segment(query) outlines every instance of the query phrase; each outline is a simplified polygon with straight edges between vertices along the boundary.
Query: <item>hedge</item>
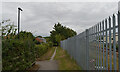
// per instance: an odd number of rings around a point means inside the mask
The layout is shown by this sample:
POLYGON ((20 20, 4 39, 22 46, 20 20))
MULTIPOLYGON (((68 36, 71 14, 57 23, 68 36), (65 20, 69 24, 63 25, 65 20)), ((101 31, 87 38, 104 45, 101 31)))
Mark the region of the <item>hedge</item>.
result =
POLYGON ((35 45, 34 41, 31 39, 26 39, 22 40, 18 39, 6 39, 8 40, 3 40, 2 43, 3 44, 2 47, 2 63, 3 67, 2 70, 4 71, 8 70, 12 70, 13 72, 17 70, 26 70, 26 68, 27 68, 34 62, 37 57, 39 57, 45 53, 51 45, 51 43, 44 43, 39 45, 35 45))

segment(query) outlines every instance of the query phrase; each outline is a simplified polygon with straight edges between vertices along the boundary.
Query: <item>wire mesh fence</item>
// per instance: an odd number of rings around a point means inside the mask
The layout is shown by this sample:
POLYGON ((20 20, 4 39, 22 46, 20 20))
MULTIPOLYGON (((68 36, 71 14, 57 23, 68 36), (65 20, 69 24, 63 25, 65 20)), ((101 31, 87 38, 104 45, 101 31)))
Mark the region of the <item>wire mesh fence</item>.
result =
POLYGON ((118 14, 112 14, 114 15, 110 16, 102 21, 83 32, 73 37, 67 39, 63 41, 61 41, 61 47, 66 50, 67 50, 67 51, 76 61, 82 68, 84 70, 118 70, 120 69, 119 67, 120 63, 119 59, 120 61, 120 54, 119 56, 120 50, 119 51, 120 47, 120 16, 120 12, 116 13, 118 14))

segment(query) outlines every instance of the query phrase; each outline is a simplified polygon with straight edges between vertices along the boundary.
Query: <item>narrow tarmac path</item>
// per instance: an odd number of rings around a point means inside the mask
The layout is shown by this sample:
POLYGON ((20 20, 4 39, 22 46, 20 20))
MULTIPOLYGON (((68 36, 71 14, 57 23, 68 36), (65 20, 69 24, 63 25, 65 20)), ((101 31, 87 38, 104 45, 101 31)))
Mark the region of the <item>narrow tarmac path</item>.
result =
POLYGON ((38 69, 38 71, 39 72, 39 70, 58 70, 58 65, 56 60, 53 60, 55 56, 57 47, 56 48, 50 60, 41 61, 37 61, 36 64, 37 64, 41 67, 38 69))

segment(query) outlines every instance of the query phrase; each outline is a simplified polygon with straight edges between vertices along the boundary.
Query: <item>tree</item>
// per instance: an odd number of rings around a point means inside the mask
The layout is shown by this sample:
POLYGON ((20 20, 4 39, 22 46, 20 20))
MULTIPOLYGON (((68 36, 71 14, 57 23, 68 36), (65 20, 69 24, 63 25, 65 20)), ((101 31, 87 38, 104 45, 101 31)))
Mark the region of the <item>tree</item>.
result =
POLYGON ((55 24, 52 31, 50 31, 50 40, 55 44, 56 42, 58 46, 60 42, 62 40, 64 40, 68 38, 76 35, 77 33, 73 30, 64 26, 62 26, 58 21, 58 24, 55 24))
POLYGON ((56 34, 58 35, 55 35, 55 38, 56 40, 58 46, 62 38, 60 34, 56 34))
MULTIPOLYGON (((35 38, 31 32, 21 31, 19 34, 20 39, 24 39, 22 40, 28 39, 32 39, 33 40, 35 38)), ((16 38, 18 38, 18 35, 16 35, 16 38)))
POLYGON ((36 36, 41 38, 43 37, 41 36, 36 36))

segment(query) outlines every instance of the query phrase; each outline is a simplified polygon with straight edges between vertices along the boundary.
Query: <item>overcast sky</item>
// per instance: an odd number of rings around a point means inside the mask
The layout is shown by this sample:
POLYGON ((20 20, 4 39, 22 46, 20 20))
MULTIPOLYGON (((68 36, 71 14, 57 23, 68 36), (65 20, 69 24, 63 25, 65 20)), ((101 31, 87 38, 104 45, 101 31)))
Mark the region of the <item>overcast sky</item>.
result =
POLYGON ((50 34, 50 32, 53 28, 54 24, 58 22, 62 23, 62 25, 66 26, 70 28, 71 28, 77 32, 77 34, 78 34, 88 28, 96 24, 114 13, 117 13, 118 7, 118 3, 116 2, 3 2, 2 7, 2 14, 3 20, 10 19, 14 22, 15 25, 17 25, 17 7, 21 7, 23 10, 23 12, 21 12, 21 23, 20 30, 24 30, 32 32, 34 35, 49 36, 50 34))

